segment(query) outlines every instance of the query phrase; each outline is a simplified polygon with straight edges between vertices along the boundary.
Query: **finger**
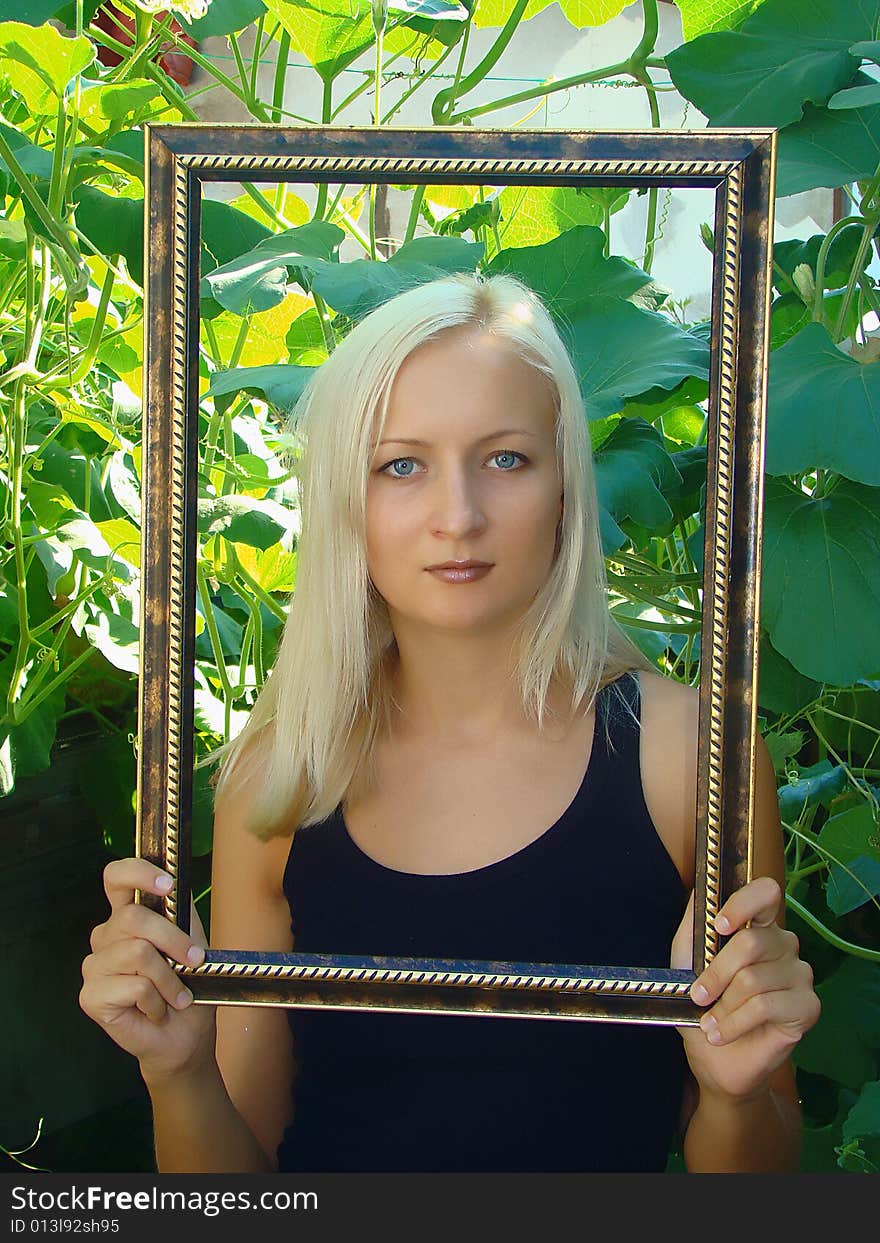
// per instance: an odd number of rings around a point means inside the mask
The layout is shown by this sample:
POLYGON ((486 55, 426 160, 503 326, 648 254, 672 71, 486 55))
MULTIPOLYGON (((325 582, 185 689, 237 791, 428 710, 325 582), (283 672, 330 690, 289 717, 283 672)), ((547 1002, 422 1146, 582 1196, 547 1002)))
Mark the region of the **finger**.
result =
POLYGON ((208 946, 208 940, 196 907, 195 900, 191 898, 191 918, 190 922, 191 936, 192 940, 198 945, 206 949, 208 946))
POLYGON ((169 1009, 165 999, 157 989, 151 979, 142 975, 121 974, 86 981, 80 995, 80 1007, 102 1026, 110 1028, 132 1009, 136 1009, 152 1022, 157 1023, 164 1021, 169 1009))
POLYGON ((755 879, 735 892, 723 905, 716 916, 715 928, 724 935, 729 935, 750 921, 755 925, 766 927, 774 923, 783 899, 782 889, 774 878, 763 876, 755 879))
POLYGON ((104 889, 113 911, 130 904, 134 904, 135 890, 165 895, 169 892, 173 885, 173 877, 145 859, 133 857, 113 860, 105 866, 103 873, 104 889))
POLYGON ((174 970, 150 942, 133 938, 127 938, 111 945, 101 952, 90 956, 83 962, 82 973, 84 981, 101 986, 107 979, 122 975, 141 975, 150 980, 156 990, 168 1004, 180 1008, 184 1008, 181 992, 189 993, 185 1005, 193 998, 174 970))
POLYGON ((789 989, 808 989, 812 987, 813 974, 810 965, 798 959, 793 961, 784 956, 776 959, 759 961, 746 966, 736 973, 709 1013, 718 1022, 741 1006, 751 997, 760 993, 768 993, 789 989))
MULTIPOLYGON (((795 1044, 818 1019, 822 1006, 814 991, 789 988, 773 992, 764 992, 751 996, 741 1005, 715 1022, 708 1021, 704 1030, 710 1043, 720 1045, 727 1044, 766 1025, 770 1025, 778 1030, 780 1043, 795 1044)), ((704 1015, 704 1022, 711 1019, 711 1015, 704 1015)))
POLYGON ((150 942, 160 952, 186 966, 197 966, 205 959, 204 949, 190 936, 164 916, 143 905, 130 904, 117 909, 107 922, 93 930, 91 940, 93 952, 100 953, 114 943, 134 939, 150 942))
POLYGON ((783 929, 774 923, 771 927, 754 926, 741 929, 735 933, 691 986, 690 995, 698 1005, 708 1005, 720 998, 738 973, 751 964, 761 961, 770 961, 786 957, 797 957, 799 945, 796 935, 789 930, 783 929))

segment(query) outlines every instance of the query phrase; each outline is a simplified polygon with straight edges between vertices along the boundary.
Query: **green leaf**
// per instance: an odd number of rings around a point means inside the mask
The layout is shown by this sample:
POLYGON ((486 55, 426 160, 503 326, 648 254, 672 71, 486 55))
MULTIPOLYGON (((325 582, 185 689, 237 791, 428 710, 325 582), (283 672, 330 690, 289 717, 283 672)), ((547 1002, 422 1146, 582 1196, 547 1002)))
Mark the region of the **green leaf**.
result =
POLYGON ((483 244, 467 242, 464 238, 427 236, 416 239, 402 247, 387 261, 356 260, 343 264, 326 263, 315 267, 311 286, 332 307, 356 322, 393 297, 411 288, 449 273, 474 271, 483 253, 483 244))
POLYGON ((62 96, 72 78, 91 64, 95 57, 95 47, 85 36, 66 38, 54 27, 48 24, 36 28, 18 21, 0 23, 0 56, 23 66, 32 72, 58 96, 62 96))
POLYGON ((880 1045, 880 974, 875 963, 855 958, 845 958, 841 966, 827 979, 814 988, 822 1003, 822 1012, 816 1025, 805 1034, 792 1053, 797 1065, 814 1074, 821 1074, 858 1092, 864 1082, 875 1078, 877 1069, 877 1050, 880 1045))
POLYGON ((504 249, 511 250, 544 245, 573 229, 584 226, 602 226, 607 205, 611 216, 624 208, 632 191, 625 187, 509 186, 500 190, 496 200, 501 216, 498 232, 504 249))
POLYGON ((828 907, 834 914, 841 916, 859 908, 880 894, 880 859, 861 855, 854 858, 845 866, 831 865, 826 886, 826 899, 828 907))
POLYGON ((75 217, 77 226, 101 254, 120 255, 125 259, 129 274, 138 285, 143 285, 144 207, 143 198, 127 198, 105 193, 94 186, 82 184, 73 189, 72 198, 76 207, 75 217))
POLYGON ((845 685, 876 674, 878 662, 876 618, 880 612, 880 491, 843 479, 829 496, 818 500, 770 476, 765 482, 763 565, 761 615, 774 647, 805 675, 817 681, 845 685))
POLYGON ((248 221, 260 229, 262 238, 244 253, 218 266, 203 278, 202 287, 203 296, 210 296, 226 309, 240 315, 267 310, 281 302, 287 294, 288 271, 304 269, 310 273, 316 269, 311 260, 329 261, 345 235, 338 226, 319 221, 295 227, 274 235, 270 234, 257 222, 237 212, 243 221, 248 221))
MULTIPOLYGON (((0 725, 0 796, 10 793, 18 779, 43 771, 49 766, 51 749, 56 736, 58 720, 64 709, 66 696, 63 686, 58 688, 27 715, 24 721, 17 725, 0 725)), ((14 655, 10 654, 0 664, 0 692, 5 702, 15 664, 14 655)))
POLYGON ((850 1140, 866 1136, 880 1136, 880 1080, 863 1085, 858 1100, 848 1114, 843 1126, 843 1139, 850 1140))
POLYGON ((830 745, 850 763, 858 763, 853 757, 859 756, 866 765, 873 762, 869 757, 876 753, 877 740, 880 735, 880 696, 877 683, 866 682, 862 684, 836 690, 832 703, 826 705, 830 710, 817 706, 815 713, 816 725, 830 745))
POLYGON ((880 160, 880 105, 833 112, 807 104, 801 121, 781 131, 778 139, 777 196, 784 197, 820 187, 833 188, 872 176, 880 160))
POLYGON ((120 614, 103 611, 98 612, 95 621, 84 626, 83 631, 91 644, 98 649, 113 666, 127 672, 137 674, 139 670, 139 630, 132 620, 120 614))
MULTIPOLYGON (((33 26, 41 26, 54 16, 59 16, 63 10, 62 0, 0 0, 0 18, 4 21, 13 17, 18 21, 33 26)), ((99 0, 92 0, 92 13, 88 12, 90 0, 86 0, 86 21, 90 20, 91 15, 98 6, 99 0)), ((71 29, 74 23, 65 22, 71 29)))
POLYGON ((298 399, 315 368, 283 364, 231 369, 214 373, 204 397, 224 396, 245 391, 261 397, 281 411, 289 411, 298 399))
POLYGON ((872 105, 880 103, 880 83, 873 83, 849 88, 839 91, 829 99, 827 106, 830 110, 841 110, 872 105))
POLYGON ((681 328, 662 313, 643 310, 626 301, 600 295, 572 314, 564 330, 570 339, 572 358, 577 371, 589 419, 605 417, 622 409, 627 398, 637 396, 656 386, 670 390, 689 377, 708 379, 708 348, 704 342, 681 328))
POLYGON ((764 629, 762 629, 760 639, 759 664, 759 706, 763 711, 781 715, 798 715, 803 708, 815 701, 822 689, 820 683, 806 677, 793 667, 772 645, 764 629))
POLYGON ((880 820, 871 803, 865 799, 857 805, 829 818, 823 826, 818 836, 819 844, 840 862, 847 863, 860 855, 873 856, 880 861, 880 820))
MULTIPOLYGON (((827 289, 837 289, 845 285, 850 275, 859 248, 863 227, 854 223, 845 227, 833 238, 826 254, 823 287, 827 289)), ((815 277, 819 250, 824 240, 825 234, 814 234, 806 241, 795 239, 774 242, 773 260, 790 278, 798 266, 805 263, 809 266, 815 277)), ((788 287, 781 285, 778 276, 774 273, 773 283, 782 293, 788 287)), ((870 263, 871 257, 869 252, 863 260, 863 271, 870 263)))
POLYGON ((880 17, 880 0, 854 0, 842 5, 836 0, 811 0, 806 8, 800 0, 766 0, 736 31, 705 34, 667 53, 664 61, 677 89, 709 118, 710 126, 786 126, 800 119, 805 102, 824 104, 831 95, 849 84, 860 63, 848 50, 857 39, 874 36, 880 17))
POLYGON ((23 220, 10 221, 5 219, 0 219, 0 256, 11 259, 16 262, 23 262, 26 257, 26 228, 23 220))
POLYGON ((799 769, 796 782, 784 782, 778 789, 778 802, 782 818, 791 823, 798 819, 805 809, 817 805, 828 807, 847 785, 847 771, 842 765, 834 766, 826 759, 810 767, 799 769))
POLYGON ((676 6, 681 12, 684 38, 690 41, 705 33, 727 29, 736 29, 764 0, 675 0, 676 6))
POLYGON ((876 486, 880 483, 880 363, 861 364, 834 345, 825 326, 812 321, 770 356, 765 467, 769 475, 797 475, 818 467, 839 473, 854 481, 876 486))
POLYGON ((775 772, 779 774, 784 772, 786 760, 796 755, 803 748, 806 737, 804 732, 797 730, 795 731, 771 731, 763 735, 775 772))
MULTIPOLYGON (((286 0, 265 0, 269 14, 280 22, 290 36, 292 49, 307 59, 324 82, 328 83, 339 77, 342 71, 360 57, 375 41, 370 4, 360 0, 312 0, 312 4, 300 0, 294 6, 286 0)), ((385 54, 401 50, 399 31, 385 37, 385 54)))
POLYGON ((242 31, 256 21, 267 9, 261 0, 211 0, 205 16, 195 21, 187 21, 184 15, 182 22, 185 30, 200 44, 206 38, 226 35, 230 33, 242 31))
POLYGON ((245 496, 228 495, 223 497, 198 499, 198 529, 205 535, 221 535, 230 541, 243 543, 261 549, 271 548, 291 526, 294 516, 277 502, 245 496))
POLYGON ((144 79, 132 79, 122 83, 110 83, 91 86, 82 92, 80 107, 80 119, 92 128, 101 131, 111 122, 126 119, 129 125, 134 124, 144 111, 148 113, 152 111, 149 107, 152 101, 163 98, 158 86, 154 82, 144 79))
POLYGON ((604 258, 605 235, 601 229, 591 226, 579 226, 568 230, 552 240, 535 246, 524 246, 500 251, 483 270, 490 275, 502 272, 516 275, 535 291, 552 290, 552 306, 554 315, 568 314, 582 307, 598 295, 626 299, 649 282, 652 278, 639 268, 616 256, 604 258))
POLYGON ((600 517, 606 555, 622 546, 626 538, 618 523, 627 516, 652 529, 672 519, 672 510, 664 495, 665 491, 681 483, 681 478, 663 444, 662 437, 651 425, 640 419, 624 419, 619 423, 595 457, 595 471, 598 494, 603 512, 600 517))
POLYGON ((133 747, 123 734, 109 736, 102 740, 100 748, 85 757, 78 766, 78 778, 81 794, 94 813, 102 831, 105 844, 116 857, 130 856, 134 849, 135 821, 134 797, 136 782, 136 759, 133 747))

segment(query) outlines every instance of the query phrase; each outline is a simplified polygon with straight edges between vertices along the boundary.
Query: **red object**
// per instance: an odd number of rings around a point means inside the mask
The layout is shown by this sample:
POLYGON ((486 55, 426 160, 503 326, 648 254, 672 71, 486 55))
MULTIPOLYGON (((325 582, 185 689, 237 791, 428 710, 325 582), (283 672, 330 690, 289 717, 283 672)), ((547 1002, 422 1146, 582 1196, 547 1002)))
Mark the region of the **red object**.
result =
MULTIPOLYGON (((119 11, 111 1, 107 0, 93 17, 93 24, 117 41, 130 47, 134 45, 135 22, 133 18, 119 11)), ((192 75, 194 61, 186 54, 174 49, 174 45, 168 42, 154 58, 169 77, 181 86, 188 86, 192 75)), ((98 55, 99 62, 107 67, 113 67, 121 62, 122 56, 112 49, 99 44, 98 55)), ((197 43, 175 19, 172 23, 171 30, 190 46, 197 49, 197 43)), ((154 15, 161 21, 168 15, 166 10, 154 15)))

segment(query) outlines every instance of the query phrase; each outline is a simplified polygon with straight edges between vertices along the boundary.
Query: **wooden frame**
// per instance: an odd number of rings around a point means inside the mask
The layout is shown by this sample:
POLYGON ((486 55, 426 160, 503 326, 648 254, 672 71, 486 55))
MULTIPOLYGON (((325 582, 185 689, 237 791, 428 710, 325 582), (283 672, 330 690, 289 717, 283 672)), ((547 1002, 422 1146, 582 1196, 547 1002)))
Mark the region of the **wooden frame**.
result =
POLYGON ((192 795, 200 217, 201 186, 204 181, 380 182, 715 188, 715 205, 698 769, 694 971, 630 967, 262 953, 212 949, 199 969, 178 969, 198 1001, 289 1006, 439 1011, 696 1025, 700 1012, 687 995, 692 982, 721 946, 711 922, 727 897, 750 879, 754 797, 762 485, 776 152, 775 129, 598 131, 365 128, 179 124, 146 127, 148 185, 142 619, 138 754, 137 852, 170 871, 175 884, 167 898, 141 897, 188 931, 191 888, 189 846, 192 795))

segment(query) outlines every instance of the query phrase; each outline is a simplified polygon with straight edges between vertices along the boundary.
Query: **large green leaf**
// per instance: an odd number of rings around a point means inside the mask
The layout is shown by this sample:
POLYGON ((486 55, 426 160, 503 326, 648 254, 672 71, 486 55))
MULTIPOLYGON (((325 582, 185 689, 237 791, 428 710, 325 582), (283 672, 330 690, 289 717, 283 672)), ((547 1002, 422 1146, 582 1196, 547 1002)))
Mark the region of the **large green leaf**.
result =
POLYGON ((737 29, 764 0, 675 0, 676 6, 681 11, 684 39, 692 40, 703 34, 720 30, 737 29))
POLYGON ((504 249, 516 249, 528 246, 539 246, 577 227, 602 225, 606 206, 612 215, 625 207, 632 191, 626 187, 513 186, 502 188, 496 197, 501 216, 498 231, 504 249))
POLYGON ((212 377, 205 397, 222 396, 245 391, 261 397, 281 411, 289 411, 300 396, 309 378, 317 368, 285 364, 248 368, 238 368, 217 372, 212 377))
POLYGON ((797 1065, 813 1073, 821 1074, 856 1091, 868 1080, 875 1078, 877 1067, 877 1050, 880 1045, 880 974, 875 963, 855 958, 845 958, 841 966, 828 978, 815 987, 822 1004, 822 1012, 816 1025, 804 1035, 794 1051, 794 1058, 797 1065))
POLYGON ((800 119, 806 101, 821 104, 851 81, 862 59, 850 53, 848 48, 858 40, 872 37, 880 20, 880 0, 812 0, 805 6, 801 0, 766 0, 736 31, 705 34, 667 53, 665 62, 676 88, 708 117, 711 126, 785 126, 800 119))
MULTIPOLYGON (((0 725, 0 795, 11 793, 17 779, 43 771, 49 766, 51 749, 56 736, 57 723, 65 704, 65 690, 60 686, 29 713, 24 721, 17 725, 0 725)), ((14 657, 11 653, 0 665, 0 692, 5 703, 14 664, 14 657)))
POLYGON ((605 234, 595 226, 577 226, 540 245, 506 248, 498 253, 484 270, 488 275, 502 272, 515 274, 536 292, 552 291, 552 306, 554 314, 569 314, 600 295, 625 299, 652 280, 650 275, 618 256, 604 257, 605 234))
POLYGON ((231 541, 243 543, 255 548, 266 549, 272 546, 292 527, 293 515, 278 503, 267 499, 258 499, 248 496, 229 495, 221 497, 199 499, 198 504, 198 526, 200 531, 207 535, 219 534, 231 541))
MULTIPOLYGON (((54 16, 60 15, 65 7, 61 0, 0 0, 0 20, 5 21, 11 19, 34 26, 41 26, 54 16)), ((88 12, 90 0, 86 0, 86 22, 93 15, 88 12)), ((100 0, 91 0, 92 13, 96 9, 100 0)), ((75 3, 68 6, 75 11, 75 3)), ((65 23, 72 28, 72 22, 65 23)))
POLYGON ((833 188, 872 176, 880 160, 880 105, 833 112, 806 104, 803 119, 780 132, 778 144, 777 196, 784 197, 819 187, 833 188))
POLYGON ((230 33, 241 31, 258 20, 260 16, 266 13, 266 7, 261 0, 211 0, 205 16, 189 23, 184 16, 184 28, 199 44, 206 38, 226 35, 230 33))
MULTIPOLYGON (((265 0, 266 8, 273 19, 277 19, 290 36, 292 49, 307 59, 326 84, 339 76, 343 70, 362 55, 375 41, 370 0, 297 0, 296 4, 287 0, 265 0)), ((412 48, 412 32, 402 28, 386 31, 383 44, 385 53, 405 53, 412 48)))
POLYGON ((765 467, 769 475, 797 475, 818 467, 838 472, 849 479, 875 486, 880 484, 880 363, 860 363, 836 347, 824 325, 812 321, 770 356, 765 467))
MULTIPOLYGON (((823 287, 827 289, 838 289, 846 284, 858 251, 863 228, 855 223, 844 227, 832 240, 826 254, 823 287)), ((806 263, 812 271, 815 279, 819 250, 825 238, 825 234, 814 234, 807 240, 794 239, 773 242, 773 260, 790 278, 796 267, 806 263)), ((774 272, 773 283, 782 292, 789 287, 781 283, 779 277, 774 272)), ((869 265, 871 258, 870 252, 863 258, 863 269, 869 265)))
POLYGON ((880 836, 880 820, 871 803, 866 799, 857 805, 829 818, 823 826, 818 837, 819 843, 831 856, 826 895, 830 909, 839 915, 861 906, 880 891, 880 848, 874 844, 880 836))
POLYGON ((673 512, 664 495, 665 490, 674 490, 681 485, 682 480, 656 429, 641 419, 622 419, 595 456, 595 476, 602 512, 600 517, 605 555, 622 547, 627 538, 617 523, 628 517, 651 529, 661 526, 672 518, 673 512))
POLYGON ((91 64, 95 56, 94 44, 83 36, 69 38, 62 35, 55 27, 48 24, 37 27, 18 21, 0 23, 0 58, 23 66, 38 77, 57 97, 63 96, 66 87, 73 77, 91 64))
POLYGON ((434 280, 452 272, 473 272, 485 249, 482 244, 469 242, 460 237, 424 236, 402 246, 387 262, 364 260, 356 260, 343 264, 324 263, 314 269, 312 286, 330 306, 353 320, 359 320, 390 299, 417 285, 434 280))
MULTIPOLYGON (((575 29, 600 26, 616 17, 626 7, 628 0, 558 0, 560 9, 575 29)), ((503 26, 510 14, 513 0, 481 0, 476 6, 475 27, 482 28, 503 26)), ((521 23, 529 20, 549 6, 554 0, 530 0, 524 11, 521 23)))
POLYGON ((602 418, 621 410, 629 397, 636 397, 655 387, 672 389, 689 377, 708 379, 709 352, 706 343, 683 329, 662 313, 644 310, 618 298, 597 296, 570 316, 564 329, 569 341, 589 419, 602 418))
POLYGON ((759 679, 759 705, 761 709, 779 715, 796 715, 806 706, 816 699, 822 688, 819 683, 806 677, 797 670, 772 646, 766 633, 762 627, 760 640, 759 679))
POLYGON ((826 758, 807 768, 798 769, 797 780, 784 782, 778 789, 778 804, 782 818, 792 824, 810 807, 820 805, 827 808, 847 785, 847 769, 842 765, 832 765, 826 758))
MULTIPOLYGON (((316 221, 275 234, 265 234, 256 245, 217 267, 203 278, 203 295, 212 297, 224 308, 240 315, 267 310, 281 302, 287 294, 288 271, 304 269, 313 272, 312 260, 329 261, 344 238, 344 233, 338 226, 322 221, 316 221)), ((251 219, 242 215, 242 221, 251 219)))
POLYGON ((817 681, 846 686, 860 678, 877 676, 880 663, 876 619, 880 612, 880 490, 843 480, 828 497, 818 500, 772 477, 766 480, 764 514, 763 573, 761 615, 774 647, 801 672, 817 681))
POLYGON ((843 1139, 848 1140, 869 1136, 880 1136, 880 1081, 864 1084, 857 1101, 848 1114, 843 1127, 843 1139))

